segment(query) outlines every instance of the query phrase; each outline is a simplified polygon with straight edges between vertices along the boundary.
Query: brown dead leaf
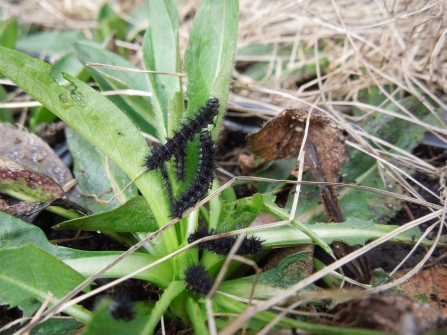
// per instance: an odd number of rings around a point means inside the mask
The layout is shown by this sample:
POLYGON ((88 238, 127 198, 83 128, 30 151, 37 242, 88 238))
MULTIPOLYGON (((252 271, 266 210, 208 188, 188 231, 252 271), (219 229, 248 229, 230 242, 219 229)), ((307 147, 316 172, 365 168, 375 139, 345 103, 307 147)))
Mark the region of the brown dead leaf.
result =
MULTIPOLYGON (((250 144, 254 154, 264 158, 268 161, 284 158, 288 158, 297 157, 302 144, 305 126, 308 112, 305 110, 287 109, 279 115, 266 123, 261 130, 256 133, 250 135, 246 138, 250 144)), ((339 175, 344 158, 345 142, 342 132, 333 121, 326 117, 317 115, 312 115, 310 119, 308 139, 315 147, 319 163, 323 172, 326 181, 335 182, 339 175)), ((293 171, 294 175, 296 175, 296 171, 293 171)))
MULTIPOLYGON (((15 129, 5 124, 0 124, 0 132, 1 136, 0 147, 0 156, 3 156, 37 172, 45 175, 58 183, 62 187, 74 179, 73 176, 68 168, 57 155, 50 146, 37 136, 33 134, 15 129)), ((80 196, 78 188, 72 188, 67 194, 68 198, 74 201, 80 196)))
POLYGON ((238 163, 244 171, 248 173, 252 173, 260 168, 260 164, 257 164, 254 155, 249 155, 242 153, 238 155, 238 163))
POLYGON ((55 145, 62 142, 64 138, 64 131, 67 125, 62 121, 58 121, 60 122, 49 124, 45 123, 41 123, 36 126, 35 129, 39 134, 41 139, 51 146, 55 145))
POLYGON ((65 193, 57 182, 45 175, 37 172, 3 156, 0 156, 0 190, 9 195, 23 200, 40 201, 47 201, 65 197, 65 193))
POLYGON ((338 305, 330 312, 336 316, 334 320, 337 325, 378 330, 390 332, 398 334, 422 334, 427 331, 435 329, 438 323, 441 319, 436 310, 429 305, 413 300, 405 295, 393 294, 369 297, 362 299, 353 299, 338 305))
POLYGON ((39 214, 46 209, 51 206, 58 206, 68 210, 74 210, 84 215, 91 215, 92 213, 88 210, 80 206, 75 203, 63 198, 59 198, 48 202, 43 202, 23 201, 15 205, 9 206, 7 202, 0 198, 0 210, 1 210, 22 220, 31 224, 39 214))
MULTIPOLYGON (((413 276, 406 282, 402 284, 402 288, 407 294, 414 295, 425 295, 428 303, 441 314, 443 318, 447 318, 447 284, 446 280, 447 274, 447 268, 443 267, 432 266, 432 267, 420 271, 420 272, 413 276)), ((394 275, 399 278, 404 275, 406 271, 399 271, 394 275)))

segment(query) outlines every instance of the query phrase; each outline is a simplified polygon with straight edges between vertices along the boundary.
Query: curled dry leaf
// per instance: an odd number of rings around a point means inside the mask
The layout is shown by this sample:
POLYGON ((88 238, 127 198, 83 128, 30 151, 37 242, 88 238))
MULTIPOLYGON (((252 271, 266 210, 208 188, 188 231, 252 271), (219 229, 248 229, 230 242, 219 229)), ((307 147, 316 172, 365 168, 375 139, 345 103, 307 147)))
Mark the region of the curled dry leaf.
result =
POLYGON ((50 206, 58 206, 68 210, 72 209, 77 211, 85 215, 93 214, 77 204, 66 199, 59 198, 48 202, 43 202, 23 201, 15 205, 9 206, 6 201, 1 201, 0 206, 0 210, 1 210, 22 220, 31 224, 37 216, 44 210, 50 206))
MULTIPOLYGON (((0 143, 0 156, 3 156, 37 173, 43 174, 59 184, 62 187, 73 180, 73 176, 67 166, 61 160, 49 145, 36 135, 15 129, 5 124, 0 124, 0 132, 2 140, 0 143)), ((74 201, 80 196, 77 188, 74 188, 67 193, 68 198, 74 201)), ((43 199, 45 201, 51 200, 61 197, 61 195, 43 199)))
MULTIPOLYGON (((447 318, 447 284, 445 280, 447 273, 445 266, 433 266, 422 270, 410 278, 410 279, 401 285, 405 293, 412 295, 424 295, 428 303, 441 314, 443 318, 447 318)), ((404 275, 407 271, 400 271, 394 276, 398 278, 404 275)))
MULTIPOLYGON (((303 141, 304 133, 308 111, 304 110, 291 109, 287 109, 279 115, 266 123, 261 130, 256 133, 249 135, 247 138, 255 155, 262 157, 268 161, 285 158, 297 157, 303 141)), ((318 160, 324 175, 326 181, 335 182, 339 175, 344 158, 345 142, 342 132, 333 121, 326 117, 317 115, 311 115, 307 141, 311 142, 316 149, 318 160)), ((296 175, 296 171, 291 172, 296 175)))
POLYGON ((397 334, 422 334, 429 330, 433 330, 441 319, 436 310, 429 305, 415 301, 406 296, 397 294, 390 294, 388 295, 367 297, 363 299, 353 299, 338 305, 330 312, 336 316, 337 325, 346 325, 350 327, 354 327, 372 329, 390 332, 397 334))
POLYGON ((15 162, 5 157, 0 156, 0 190, 5 193, 19 199, 35 201, 48 201, 60 198, 65 197, 65 193, 62 189, 59 184, 49 177, 15 162))
MULTIPOLYGON (((305 165, 311 170, 315 180, 321 182, 336 182, 339 176, 344 157, 345 141, 343 134, 333 121, 326 117, 317 115, 310 115, 309 128, 305 151, 305 165)), ((297 157, 304 140, 304 132, 309 111, 304 110, 288 109, 266 123, 260 131, 247 137, 254 154, 264 158, 268 161, 284 158, 297 157)), ((338 205, 337 196, 334 187, 321 186, 321 198, 324 205, 327 222, 344 222, 344 216, 338 205)), ((293 170, 292 174, 296 175, 297 171, 293 170)))
POLYGON ((238 155, 238 163, 245 172, 252 173, 258 169, 259 169, 259 165, 257 164, 256 163, 254 155, 249 155, 242 153, 238 155))

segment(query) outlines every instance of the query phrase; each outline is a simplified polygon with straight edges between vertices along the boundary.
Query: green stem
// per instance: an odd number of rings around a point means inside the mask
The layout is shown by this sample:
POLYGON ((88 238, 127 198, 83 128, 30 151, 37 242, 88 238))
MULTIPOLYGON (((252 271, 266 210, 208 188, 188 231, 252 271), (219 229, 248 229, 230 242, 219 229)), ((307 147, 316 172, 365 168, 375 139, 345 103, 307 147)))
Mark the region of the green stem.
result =
MULTIPOLYGON (((297 228, 312 240, 312 242, 319 246, 335 259, 336 259, 335 255, 334 255, 332 250, 328 244, 306 224, 303 224, 295 220, 290 223, 297 228)), ((264 206, 267 212, 278 217, 282 220, 288 220, 288 213, 282 209, 273 204, 265 203, 264 206)))
POLYGON ((183 281, 172 281, 163 293, 162 297, 157 302, 154 307, 148 321, 145 326, 141 334, 154 334, 154 331, 162 316, 170 305, 173 300, 185 289, 183 281))
MULTIPOLYGON (((340 288, 342 284, 342 280, 332 275, 328 274, 322 278, 323 280, 329 288, 335 289, 339 289, 340 288)), ((317 271, 324 269, 325 267, 324 263, 313 257, 313 261, 314 269, 317 271)))
POLYGON ((206 326, 206 318, 204 318, 203 311, 202 311, 197 303, 196 299, 194 299, 190 297, 188 297, 186 301, 186 310, 194 327, 194 333, 200 335, 205 335, 209 334, 208 330, 206 326))

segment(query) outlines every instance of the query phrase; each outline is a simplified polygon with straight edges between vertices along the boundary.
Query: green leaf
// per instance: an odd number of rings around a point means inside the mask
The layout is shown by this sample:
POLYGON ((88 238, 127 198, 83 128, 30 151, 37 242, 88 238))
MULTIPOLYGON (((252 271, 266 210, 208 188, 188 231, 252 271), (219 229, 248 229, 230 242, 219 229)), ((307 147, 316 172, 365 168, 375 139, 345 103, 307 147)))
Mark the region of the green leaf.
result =
MULTIPOLYGON (((308 252, 300 252, 289 256, 280 261, 277 266, 261 273, 258 279, 254 293, 253 298, 256 299, 266 300, 282 293, 287 288, 306 278, 306 259, 308 255, 308 252)), ((219 287, 219 291, 225 292, 241 298, 249 298, 252 290, 254 275, 246 277, 240 278, 223 282, 219 287)), ((318 288, 312 283, 303 290, 317 290, 318 288)))
POLYGON ((29 124, 29 128, 31 132, 36 133, 35 129, 37 125, 41 123, 45 123, 49 124, 57 119, 57 117, 50 111, 45 107, 44 106, 40 106, 38 107, 32 108, 31 119, 30 117, 29 124))
POLYGON ((180 295, 185 289, 185 285, 183 281, 172 281, 162 294, 161 298, 157 301, 153 310, 145 325, 144 329, 142 334, 154 334, 155 328, 159 322, 164 313, 166 312, 170 305, 172 301, 180 295))
POLYGON ((45 202, 65 197, 65 193, 59 184, 49 177, 45 175, 18 163, 3 156, 0 156, 0 174, 4 177, 0 179, 0 190, 4 193, 21 200, 38 201, 45 202))
POLYGON ((59 230, 73 229, 72 230, 97 231, 118 232, 155 232, 158 228, 150 210, 144 198, 140 196, 136 196, 128 201, 124 204, 116 209, 90 216, 72 220, 66 221, 51 228, 59 230))
POLYGON ((31 335, 71 335, 77 333, 83 325, 75 320, 73 319, 65 319, 53 318, 55 319, 50 319, 38 325, 32 330, 31 335))
MULTIPOLYGON (((143 56, 146 68, 153 71, 182 73, 182 67, 178 39, 178 35, 179 19, 176 7, 172 0, 153 0, 148 2, 150 26, 144 37, 143 46, 143 56)), ((154 94, 162 113, 162 119, 158 120, 159 139, 164 140, 167 134, 172 135, 172 130, 177 128, 182 114, 184 110, 183 98, 182 94, 176 95, 177 92, 182 92, 182 82, 180 77, 155 74, 148 74, 150 79, 154 94), (176 98, 176 102, 169 103, 172 98, 176 98), (178 108, 171 108, 174 106, 178 108)))
MULTIPOLYGON (((51 255, 33 245, 28 244, 18 248, 4 249, 0 249, 0 297, 3 298, 3 303, 8 303, 11 307, 15 307, 23 301, 31 298, 35 298, 41 302, 45 300, 50 291, 54 296, 49 305, 51 306, 55 304, 74 288, 86 279, 84 277, 51 255)), ((75 305, 63 311, 73 316, 79 321, 84 322, 90 320, 90 313, 81 306, 75 305)))
POLYGON ((5 20, 0 23, 0 45, 2 45, 5 47, 13 49, 16 42, 18 34, 18 26, 17 21, 15 17, 12 17, 12 18, 5 20))
MULTIPOLYGON (((386 95, 381 92, 377 86, 373 86, 366 89, 360 90, 357 95, 358 101, 374 106, 379 106, 387 99, 386 95)), ((361 109, 354 105, 352 109, 354 115, 359 117, 364 115, 364 113, 361 109)), ((390 85, 384 85, 385 90, 390 93, 390 85)))
MULTIPOLYGON (((98 20, 98 24, 99 28, 93 30, 95 36, 98 41, 103 42, 108 38, 113 35, 120 40, 126 40, 126 21, 116 14, 110 4, 105 3, 102 7, 99 13, 98 20)), ((123 57, 127 57, 127 49, 120 47, 118 47, 119 52, 123 57)))
MULTIPOLYGON (((301 222, 296 219, 291 222, 292 226, 307 236, 312 242, 319 246, 330 255, 335 259, 335 257, 332 251, 327 242, 316 233, 312 227, 301 222)), ((263 196, 264 200, 264 211, 273 215, 274 215, 282 220, 289 220, 289 215, 288 210, 283 208, 279 208, 275 203, 275 197, 269 196, 263 196)))
POLYGON ((115 334, 144 335, 142 331, 148 318, 152 314, 153 304, 151 303, 142 303, 140 302, 133 304, 133 311, 135 312, 135 316, 132 320, 126 321, 119 319, 114 319, 109 311, 114 306, 110 306, 114 303, 109 299, 102 299, 96 307, 91 320, 86 326, 82 334, 85 335, 104 335, 115 334))
MULTIPOLYGON (((56 246, 50 243, 41 229, 33 225, 28 224, 10 215, 0 211, 0 240, 1 238, 0 250, 19 247, 28 244, 32 244, 52 255, 71 267, 78 272, 87 277, 93 275, 120 256, 124 252, 106 251, 108 252, 92 251, 84 251, 56 246)), ((157 260, 157 257, 143 253, 138 252, 134 252, 103 275, 102 278, 118 278, 126 275, 157 260)), ((172 279, 172 269, 169 261, 158 265, 151 269, 142 273, 134 278, 146 280, 153 283, 162 288, 166 287, 172 279)))
POLYGON ((62 72, 66 72, 79 79, 85 82, 89 79, 90 75, 88 71, 85 67, 79 60, 74 53, 69 53, 60 59, 54 64, 53 68, 52 75, 59 84, 64 85, 70 84, 69 82, 63 78, 62 72))
POLYGON ((206 322, 206 315, 203 309, 201 309, 196 299, 190 296, 188 296, 186 300, 186 310, 191 321, 193 325, 195 333, 199 335, 205 335, 209 334, 206 322))
MULTIPOLYGON (((324 209, 321 204, 320 191, 320 187, 317 185, 301 185, 300 197, 296 211, 295 217, 301 222, 308 223, 320 222, 324 222, 326 218, 324 214, 324 209)), ((288 201, 285 207, 290 210, 293 203, 294 194, 292 191, 289 195, 288 201)), ((312 172, 308 171, 303 174, 303 180, 313 180, 312 172)))
MULTIPOLYGON (((85 194, 96 194, 102 200, 108 200, 117 193, 121 191, 131 180, 111 161, 100 151, 96 149, 93 145, 71 127, 66 127, 66 135, 69 148, 74 160, 74 173, 77 179, 78 185, 85 194)), ((83 206, 95 213, 101 213, 116 208, 138 194, 136 187, 132 184, 127 190, 115 199, 106 204, 100 203, 93 197, 82 196, 80 200, 83 206)))
MULTIPOLYGON (((400 226, 374 224, 374 222, 348 217, 345 222, 339 223, 327 223, 303 224, 322 240, 328 244, 337 241, 343 242, 349 245, 364 245, 367 241, 379 238, 392 231, 400 226)), ((302 244, 309 244, 314 243, 312 239, 295 227, 287 226, 283 226, 256 231, 258 232, 252 233, 265 242, 263 242, 263 246, 267 248, 283 246, 292 246, 302 244)), ((393 242, 413 245, 414 241, 421 237, 421 232, 416 226, 397 236, 389 240, 393 242)), ((432 245, 432 241, 424 239, 421 245, 427 246, 432 245)))
POLYGON ((38 310, 41 305, 41 302, 33 298, 31 298, 21 302, 18 306, 18 308, 22 311, 23 315, 23 317, 32 317, 37 310, 38 310))
MULTIPOLYGON (((291 159, 280 159, 270 162, 260 171, 256 173, 256 176, 265 178, 276 179, 288 179, 291 174, 291 172, 296 164, 296 158, 291 159)), ((276 183, 258 182, 258 192, 261 193, 273 192, 276 190, 281 190, 285 185, 280 183, 276 183)))
MULTIPOLYGON (((298 46, 298 50, 294 50, 289 44, 282 45, 273 55, 274 47, 274 43, 267 44, 252 44, 245 47, 238 52, 237 56, 263 56, 268 59, 274 57, 278 59, 274 64, 266 61, 261 61, 253 63, 248 63, 248 68, 246 65, 243 74, 257 81, 263 81, 263 84, 273 84, 273 81, 286 82, 284 81, 299 83, 316 76, 316 64, 313 60, 315 59, 314 50, 301 45, 298 46), (285 58, 291 58, 292 51, 301 55, 307 60, 301 67, 291 66, 290 62, 286 61, 285 58)), ((319 60, 320 71, 323 73, 329 64, 328 60, 324 53, 320 51, 319 60)))
MULTIPOLYGON (((422 142, 425 130, 422 126, 394 117, 389 116, 381 113, 375 113, 361 124, 362 129, 369 134, 382 139, 408 152, 415 148, 418 144, 422 142)), ((385 223, 401 208, 399 199, 390 198, 380 194, 352 189, 342 191, 339 200, 339 204, 346 216, 353 216, 376 220, 381 223, 385 223)), ((375 188, 388 190, 399 193, 401 192, 401 187, 395 182, 393 178, 386 173, 383 174, 386 184, 385 186, 383 181, 377 170, 376 160, 368 155, 357 150, 349 150, 350 158, 348 162, 344 165, 341 173, 344 177, 344 182, 349 183, 355 183, 375 188)), ((410 97, 399 101, 411 111, 420 119, 425 122, 435 125, 437 124, 433 115, 426 115, 426 107, 414 97, 410 97)), ((382 108, 389 110, 398 112, 398 107, 391 103, 382 108)), ((413 171, 400 167, 406 172, 411 174, 413 171)), ((372 142, 371 146, 376 146, 372 142)))
MULTIPOLYGON (((15 51, 0 46, 0 71, 81 134, 113 161, 131 178, 136 177, 142 170, 144 160, 149 151, 146 142, 132 123, 117 107, 86 84, 67 74, 64 76, 72 85, 70 90, 57 84, 51 76, 52 66, 15 51)), ((138 178, 135 183, 149 204, 159 227, 163 226, 170 221, 170 209, 161 174, 154 170, 138 178)), ((176 241, 173 230, 167 230, 163 236, 166 240, 163 246, 173 251, 176 247, 176 241)))
POLYGON ((222 1, 218 0, 204 0, 195 17, 189 43, 185 55, 185 62, 184 66, 188 76, 188 83, 187 92, 189 105, 187 113, 191 116, 212 96, 219 99, 221 112, 213 132, 213 139, 217 138, 228 97, 233 68, 238 28, 238 15, 239 9, 237 0, 222 1))
POLYGON ((249 226, 259 214, 263 207, 263 201, 262 196, 258 194, 254 194, 251 199, 243 198, 231 203, 227 203, 224 201, 221 209, 218 226, 217 227, 217 232, 221 233, 245 228, 249 226))
MULTIPOLYGON (((127 72, 98 67, 88 67, 87 69, 91 74, 100 87, 102 91, 132 89, 147 92, 151 92, 151 88, 144 73, 127 72)), ((111 101, 118 107, 142 130, 154 136, 158 133, 155 128, 156 122, 152 109, 151 100, 147 97, 141 96, 119 95, 114 95, 107 98, 111 101)), ((92 62, 135 69, 139 69, 130 62, 116 54, 102 48, 102 46, 91 41, 78 42, 74 45, 76 52, 82 63, 88 62, 92 62)))
POLYGON ((134 8, 130 14, 130 17, 133 19, 128 22, 128 36, 131 35, 131 36, 135 35, 139 32, 146 28, 149 23, 149 3, 147 2, 143 2, 142 4, 134 8))
POLYGON ((28 36, 19 38, 16 44, 16 49, 30 53, 34 53, 38 55, 45 55, 59 58, 73 51, 73 43, 80 40, 84 39, 84 35, 75 31, 49 31, 45 32, 40 32, 29 35, 28 36))
MULTIPOLYGON (((13 123, 13 119, 11 111, 9 108, 0 108, 0 122, 8 122, 12 124, 13 123)), ((6 102, 7 100, 7 93, 3 85, 1 85, 0 88, 0 102, 6 102)))
MULTIPOLYGON (((66 248, 56 250, 56 256, 69 266, 86 277, 92 276, 117 259, 124 252, 110 251, 83 251, 66 248)), ((155 256, 139 252, 134 252, 128 256, 99 277, 102 278, 120 278, 133 272, 158 260, 155 256)), ((172 280, 173 271, 169 261, 157 265, 152 268, 137 275, 133 278, 144 280, 152 283, 164 290, 172 280)))

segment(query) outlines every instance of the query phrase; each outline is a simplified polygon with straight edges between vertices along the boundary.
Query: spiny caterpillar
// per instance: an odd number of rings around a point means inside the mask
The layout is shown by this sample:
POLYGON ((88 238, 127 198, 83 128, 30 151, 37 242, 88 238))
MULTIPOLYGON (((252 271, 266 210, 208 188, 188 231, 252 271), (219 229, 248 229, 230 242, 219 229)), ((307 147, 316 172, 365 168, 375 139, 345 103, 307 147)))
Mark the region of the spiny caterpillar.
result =
POLYGON ((176 163, 175 170, 176 174, 176 178, 181 181, 183 181, 185 177, 185 168, 186 148, 182 148, 182 149, 178 151, 175 155, 176 163))
MULTIPOLYGON (((232 248, 237 238, 236 236, 227 236, 218 239, 202 242, 197 245, 198 249, 211 251, 219 255, 227 255, 232 248)), ((263 241, 258 238, 259 237, 253 236, 249 237, 245 236, 236 254, 245 256, 248 255, 254 255, 263 250, 262 243, 263 241)), ((210 232, 201 230, 194 231, 188 238, 188 243, 192 243, 204 237, 212 236, 212 235, 216 234, 213 229, 210 232)))
POLYGON ((202 264, 196 264, 188 267, 185 271, 185 281, 186 287, 190 290, 194 291, 196 293, 206 295, 211 289, 213 285, 213 280, 209 276, 205 268, 202 264))
POLYGON ((168 138, 166 143, 160 146, 159 149, 152 151, 152 155, 147 156, 144 164, 147 168, 147 171, 153 170, 161 167, 175 155, 178 158, 186 148, 188 141, 192 141, 195 135, 199 133, 210 124, 214 124, 213 120, 216 115, 218 115, 219 103, 218 98, 210 98, 205 106, 200 108, 199 113, 193 118, 188 119, 189 123, 185 124, 182 123, 179 131, 174 131, 174 135, 172 138, 168 138))
POLYGON ((118 320, 121 319, 127 322, 133 319, 135 315, 135 311, 133 309, 133 305, 130 300, 126 295, 122 294, 117 294, 114 299, 111 303, 108 308, 109 313, 113 318, 118 320))
POLYGON ((210 133, 211 132, 205 131, 201 134, 199 148, 201 153, 201 157, 199 166, 197 170, 196 175, 191 184, 178 198, 173 200, 171 203, 173 210, 172 216, 181 218, 184 211, 189 208, 195 205, 200 197, 202 197, 210 186, 214 177, 214 171, 216 168, 216 149, 210 133))

